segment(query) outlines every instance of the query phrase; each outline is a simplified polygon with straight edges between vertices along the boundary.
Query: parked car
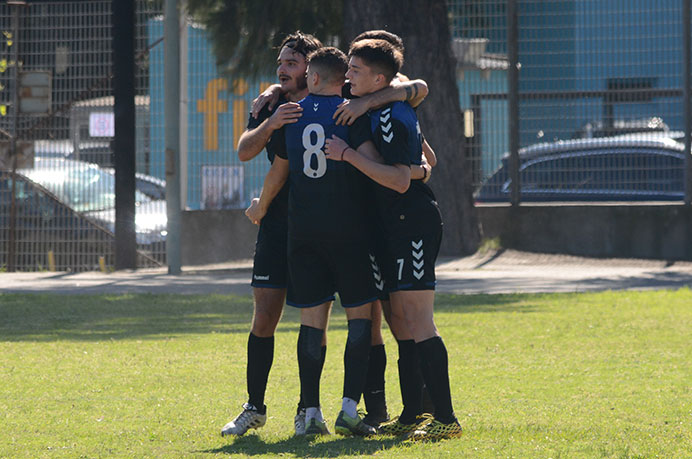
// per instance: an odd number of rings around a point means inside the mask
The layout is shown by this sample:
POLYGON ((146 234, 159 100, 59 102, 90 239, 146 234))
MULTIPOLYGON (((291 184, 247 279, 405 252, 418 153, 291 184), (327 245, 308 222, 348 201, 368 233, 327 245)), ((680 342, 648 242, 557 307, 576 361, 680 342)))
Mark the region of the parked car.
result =
MULTIPOLYGON (((60 201, 75 211, 91 219, 111 232, 115 230, 115 179, 112 171, 104 170, 94 164, 62 158, 40 156, 35 158, 33 168, 17 170, 19 174, 46 189, 60 201)), ((135 191, 135 221, 137 244, 149 245, 165 241, 167 219, 165 199, 154 199, 140 191, 135 191)))
POLYGON ((669 126, 659 117, 650 117, 639 119, 617 119, 613 120, 612 125, 608 125, 601 121, 593 121, 585 124, 573 135, 573 139, 598 138, 618 136, 629 134, 656 134, 666 136, 677 140, 684 135, 684 131, 671 131, 669 126))
MULTIPOLYGON (((684 144, 664 136, 644 137, 640 133, 613 137, 573 140, 536 144, 519 150, 521 202, 544 201, 641 201, 682 200, 684 196, 684 144)), ((482 185, 475 196, 477 202, 500 202, 509 200, 511 185, 509 173, 509 156, 505 155, 499 168, 482 185)))
MULTIPOLYGON (((81 271, 98 269, 100 256, 104 258, 107 265, 113 265, 112 250, 114 239, 113 233, 102 227, 89 218, 76 212, 39 184, 30 181, 21 174, 14 180, 16 217, 14 228, 15 267, 20 270, 29 271, 49 268, 49 254, 51 252, 57 271, 81 271)), ((0 267, 6 267, 9 263, 10 219, 12 180, 9 173, 0 173, 0 251, 0 267)))

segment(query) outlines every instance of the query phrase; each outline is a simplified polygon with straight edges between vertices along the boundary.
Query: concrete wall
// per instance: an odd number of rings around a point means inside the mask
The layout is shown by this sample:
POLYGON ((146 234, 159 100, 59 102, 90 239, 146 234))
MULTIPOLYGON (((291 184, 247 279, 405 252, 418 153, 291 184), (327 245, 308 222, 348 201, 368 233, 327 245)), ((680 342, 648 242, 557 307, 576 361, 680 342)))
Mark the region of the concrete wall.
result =
MULTIPOLYGON (((692 260, 692 210, 680 204, 663 205, 523 205, 515 209, 508 206, 478 206, 478 210, 485 238, 499 237, 503 247, 535 252, 569 254, 582 256, 640 258, 675 260, 692 260)), ((232 260, 252 258, 258 228, 249 222, 242 210, 219 210, 215 211, 183 211, 182 246, 182 265, 197 265, 223 262, 232 260)))
POLYGON ((499 237, 503 247, 535 252, 568 254, 585 256, 663 259, 668 260, 692 260, 692 210, 680 204, 666 205, 524 205, 514 209, 508 206, 488 206, 478 207, 485 237, 499 237))
POLYGON ((254 248, 258 227, 252 224, 244 214, 244 210, 211 210, 209 211, 186 211, 182 213, 181 255, 183 265, 197 265, 217 263, 233 260, 252 258, 254 253, 254 248))

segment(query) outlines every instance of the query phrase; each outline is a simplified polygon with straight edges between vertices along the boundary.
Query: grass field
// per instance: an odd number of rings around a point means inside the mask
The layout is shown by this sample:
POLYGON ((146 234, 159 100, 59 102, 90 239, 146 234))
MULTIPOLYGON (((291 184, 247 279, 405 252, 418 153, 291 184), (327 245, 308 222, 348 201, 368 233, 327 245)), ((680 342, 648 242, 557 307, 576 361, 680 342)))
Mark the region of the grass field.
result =
MULTIPOLYGON (((220 438, 219 429, 237 413, 245 398, 245 350, 251 310, 250 297, 129 295, 115 296, 0 295, 0 457, 50 458, 69 457, 339 457, 519 457, 542 458, 609 457, 692 457, 692 290, 639 292, 610 292, 591 294, 437 296, 436 320, 449 350, 453 401, 465 433, 462 439, 420 444, 381 437, 354 439, 333 436, 310 441, 292 437, 292 421, 298 393, 295 347, 299 325, 297 311, 288 309, 277 332, 277 347, 267 397, 269 419, 266 427, 240 438, 220 438)), ((339 410, 346 322, 339 306, 332 317, 322 392, 323 409, 331 424, 339 410)), ((395 414, 401 409, 396 370, 396 344, 387 332, 387 387, 390 410, 395 414)))

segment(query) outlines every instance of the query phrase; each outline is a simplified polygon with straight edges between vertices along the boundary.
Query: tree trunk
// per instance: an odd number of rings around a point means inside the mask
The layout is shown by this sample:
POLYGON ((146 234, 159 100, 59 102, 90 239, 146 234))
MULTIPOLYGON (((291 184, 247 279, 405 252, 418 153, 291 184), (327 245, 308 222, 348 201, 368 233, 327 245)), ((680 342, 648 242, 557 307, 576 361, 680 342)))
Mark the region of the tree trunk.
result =
POLYGON ((470 168, 466 167, 463 131, 463 124, 455 73, 456 64, 452 52, 448 21, 448 8, 445 0, 383 0, 374 2, 370 0, 351 0, 344 3, 344 32, 346 43, 363 31, 371 29, 385 29, 401 36, 406 47, 405 62, 402 72, 412 78, 423 78, 429 86, 429 95, 417 111, 423 133, 438 156, 438 165, 434 170, 429 184, 436 194, 443 215, 444 233, 441 255, 467 255, 475 252, 479 246, 481 234, 477 213, 473 204, 470 168))

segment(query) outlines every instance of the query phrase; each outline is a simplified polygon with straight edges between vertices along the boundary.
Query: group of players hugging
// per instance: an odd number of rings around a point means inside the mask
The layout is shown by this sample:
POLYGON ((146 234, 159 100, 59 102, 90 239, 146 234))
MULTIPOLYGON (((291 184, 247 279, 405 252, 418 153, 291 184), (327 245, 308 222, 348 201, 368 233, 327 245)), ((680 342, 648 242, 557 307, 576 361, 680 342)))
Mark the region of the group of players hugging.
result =
POLYGON ((265 393, 274 352, 274 335, 285 303, 300 309, 301 323, 297 346, 300 386, 300 397, 294 423, 296 435, 329 435, 320 404, 320 380, 326 353, 326 332, 332 303, 337 292, 349 323, 344 356, 343 402, 333 429, 341 435, 396 435, 418 440, 460 437, 462 430, 453 410, 450 391, 447 350, 433 320, 435 265, 442 237, 442 221, 436 198, 427 183, 437 157, 422 136, 415 110, 428 93, 423 80, 409 80, 399 72, 403 62, 404 45, 399 36, 380 29, 362 33, 351 42, 347 55, 335 47, 326 47, 312 35, 297 32, 284 38, 276 63, 279 83, 268 88, 254 101, 247 128, 238 142, 239 160, 248 161, 265 149, 271 164, 260 195, 245 212, 252 222, 259 225, 253 268, 254 311, 247 349, 247 400, 241 413, 221 430, 223 435, 241 435, 266 423, 265 393), (384 396, 386 355, 381 330, 383 314, 399 347, 398 367, 403 409, 400 415, 390 418, 384 396), (363 417, 356 410, 362 394, 367 412, 363 417))

